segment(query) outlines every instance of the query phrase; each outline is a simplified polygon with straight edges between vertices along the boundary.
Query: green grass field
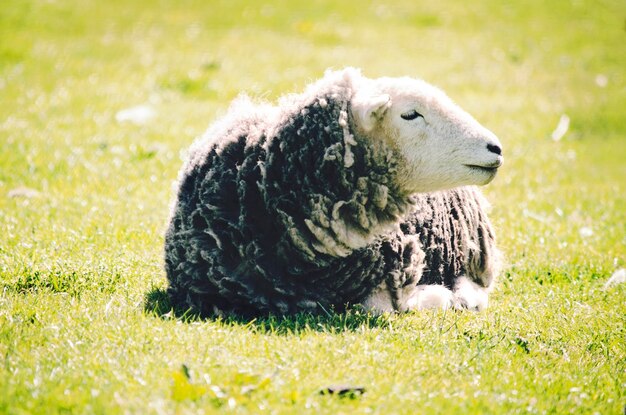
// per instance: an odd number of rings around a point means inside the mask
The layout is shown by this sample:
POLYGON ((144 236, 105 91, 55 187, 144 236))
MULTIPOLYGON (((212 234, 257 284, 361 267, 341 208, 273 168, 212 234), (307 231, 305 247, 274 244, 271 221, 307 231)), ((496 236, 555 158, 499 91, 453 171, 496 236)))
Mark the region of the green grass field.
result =
POLYGON ((619 0, 436 2, 422 0, 401 2, 323 1, 302 2, 186 1, 4 0, 0 14, 0 414, 70 413, 99 414, 269 413, 480 414, 485 413, 620 414, 626 404, 626 283, 604 291, 603 286, 614 271, 626 265, 626 3, 619 0), (491 216, 508 261, 488 310, 482 313, 436 311, 373 317, 357 312, 321 317, 272 318, 253 321, 184 319, 168 314, 161 255, 165 222, 182 151, 221 113, 241 90, 267 100, 301 88, 328 68, 348 65, 361 67, 368 77, 410 75, 435 83, 502 139, 506 166, 485 192, 494 206, 491 216), (118 121, 119 111, 141 105, 149 107, 155 115, 144 124, 118 121), (317 392, 335 383, 365 387, 365 394, 351 397, 323 396, 317 392), (563 115, 570 117, 569 129, 559 141, 551 137, 563 115))

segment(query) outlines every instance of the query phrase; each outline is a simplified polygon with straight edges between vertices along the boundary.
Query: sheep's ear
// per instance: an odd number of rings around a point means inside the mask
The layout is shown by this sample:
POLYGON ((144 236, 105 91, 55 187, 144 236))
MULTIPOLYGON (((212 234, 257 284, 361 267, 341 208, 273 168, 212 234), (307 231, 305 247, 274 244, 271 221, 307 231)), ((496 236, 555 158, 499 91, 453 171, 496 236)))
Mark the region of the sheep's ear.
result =
POLYGON ((352 99, 351 104, 353 115, 358 125, 366 132, 371 131, 382 116, 391 105, 391 97, 387 94, 375 94, 357 93, 352 99))

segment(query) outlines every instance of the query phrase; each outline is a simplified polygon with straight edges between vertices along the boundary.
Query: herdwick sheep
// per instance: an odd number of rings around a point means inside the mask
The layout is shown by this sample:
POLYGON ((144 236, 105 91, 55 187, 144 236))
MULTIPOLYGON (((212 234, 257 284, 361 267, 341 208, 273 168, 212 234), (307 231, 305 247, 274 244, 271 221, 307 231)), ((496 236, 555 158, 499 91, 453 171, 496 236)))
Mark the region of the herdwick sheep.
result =
POLYGON ((168 292, 174 305, 205 315, 232 313, 243 315, 284 314, 345 309, 346 305, 360 304, 372 312, 402 311, 432 307, 482 309, 487 305, 487 295, 498 273, 499 253, 495 245, 494 233, 485 212, 486 204, 477 188, 460 186, 487 184, 493 179, 503 160, 499 139, 458 107, 441 91, 423 81, 409 78, 366 79, 357 69, 329 71, 303 93, 283 97, 276 106, 256 104, 244 96, 234 102, 225 117, 191 146, 188 160, 180 172, 178 190, 165 239, 165 266, 169 284, 168 292))

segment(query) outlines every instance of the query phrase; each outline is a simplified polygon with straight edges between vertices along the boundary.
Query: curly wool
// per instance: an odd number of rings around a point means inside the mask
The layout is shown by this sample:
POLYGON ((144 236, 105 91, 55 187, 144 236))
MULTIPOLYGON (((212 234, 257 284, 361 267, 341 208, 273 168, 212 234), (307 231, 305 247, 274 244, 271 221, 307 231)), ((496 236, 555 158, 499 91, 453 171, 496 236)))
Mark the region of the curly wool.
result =
POLYGON ((192 146, 189 159, 181 172, 178 191, 165 240, 165 266, 169 284, 168 292, 175 306, 191 309, 203 315, 230 313, 253 315, 272 313, 285 314, 333 309, 339 311, 348 305, 361 303, 384 281, 398 310, 402 291, 419 284, 442 284, 452 289, 458 275, 467 275, 484 288, 491 284, 491 255, 495 252, 494 237, 478 191, 470 187, 427 194, 411 195, 403 193, 397 185, 397 153, 356 134, 349 108, 352 86, 348 79, 334 74, 311 86, 304 94, 285 97, 277 107, 253 104, 245 98, 238 101, 223 120, 192 146))

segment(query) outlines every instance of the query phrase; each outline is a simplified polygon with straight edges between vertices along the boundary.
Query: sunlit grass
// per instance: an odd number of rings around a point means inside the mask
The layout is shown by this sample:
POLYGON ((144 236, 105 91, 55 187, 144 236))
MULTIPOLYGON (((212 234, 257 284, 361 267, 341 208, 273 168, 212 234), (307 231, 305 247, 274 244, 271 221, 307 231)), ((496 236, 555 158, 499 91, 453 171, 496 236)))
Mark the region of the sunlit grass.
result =
POLYGON ((293 2, 197 1, 167 2, 7 1, 0 8, 0 357, 0 413, 211 413, 215 411, 297 413, 621 413, 626 402, 626 287, 602 288, 607 278, 626 261, 626 82, 624 46, 626 5, 619 1, 443 2, 409 1, 391 5, 369 2, 312 1, 297 7, 293 2), (241 91, 267 100, 301 88, 328 68, 348 65, 362 67, 367 76, 406 75, 421 77, 437 85, 501 138, 507 160, 501 174, 485 191, 493 205, 492 218, 508 263, 486 313, 430 312, 372 318, 357 310, 342 315, 275 317, 249 322, 235 319, 203 321, 169 312, 161 260, 162 236, 181 153, 241 91), (143 125, 115 120, 119 110, 145 105, 156 114, 143 125), (366 393, 353 399, 319 395, 319 390, 335 384, 364 387, 366 393), (557 142, 550 136, 564 114, 570 118, 569 131, 557 142))

